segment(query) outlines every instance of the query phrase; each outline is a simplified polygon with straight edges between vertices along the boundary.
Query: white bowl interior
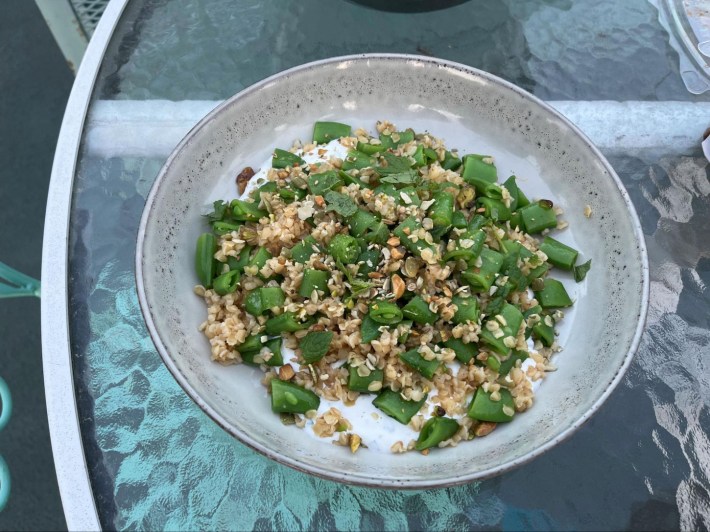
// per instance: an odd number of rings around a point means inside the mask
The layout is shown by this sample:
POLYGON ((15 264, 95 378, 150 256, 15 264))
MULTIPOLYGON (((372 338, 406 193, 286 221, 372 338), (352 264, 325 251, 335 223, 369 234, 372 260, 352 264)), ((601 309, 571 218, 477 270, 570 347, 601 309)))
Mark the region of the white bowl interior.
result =
POLYGON ((420 487, 450 484, 494 474, 534 457, 580 425, 596 408, 616 384, 634 352, 645 312, 647 273, 644 244, 633 208, 613 172, 597 151, 564 120, 529 95, 486 74, 465 67, 429 59, 398 56, 368 56, 326 61, 294 69, 246 90, 210 114, 188 135, 165 165, 148 198, 137 253, 139 296, 152 337, 170 369, 192 398, 224 428, 254 448, 293 467, 338 480, 381 486, 420 487), (376 119, 390 119, 401 129, 427 130, 461 151, 492 154, 502 178, 515 173, 528 196, 549 198, 564 208, 569 228, 554 236, 581 249, 580 261, 591 258, 593 266, 584 284, 560 275, 577 303, 565 318, 559 340, 565 349, 554 360, 559 370, 548 375, 538 392, 533 408, 484 438, 424 456, 417 453, 387 455, 363 449, 356 453, 314 439, 295 427, 285 427, 271 410, 258 370, 242 366, 225 367, 210 361, 208 341, 196 330, 207 314, 203 302, 191 291, 197 282, 193 267, 194 239, 207 228, 200 216, 214 199, 237 197, 233 178, 245 166, 259 166, 275 147, 289 147, 294 139, 309 140, 315 120, 337 120, 374 131, 376 119), (587 204, 594 212, 588 220, 582 213, 587 204))

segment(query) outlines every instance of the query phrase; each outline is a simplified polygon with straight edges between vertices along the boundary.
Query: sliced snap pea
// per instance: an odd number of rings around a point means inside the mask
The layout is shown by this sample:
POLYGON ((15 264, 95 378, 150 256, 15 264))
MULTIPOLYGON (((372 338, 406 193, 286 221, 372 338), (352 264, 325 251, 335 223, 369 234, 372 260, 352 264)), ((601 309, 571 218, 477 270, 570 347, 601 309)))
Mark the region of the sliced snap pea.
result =
POLYGON ((412 235, 416 233, 421 227, 420 223, 415 217, 411 216, 403 221, 391 232, 400 239, 401 244, 405 246, 410 252, 418 256, 420 256, 423 249, 430 249, 433 253, 437 247, 433 244, 429 244, 424 239, 418 238, 415 243, 410 237, 412 235))
POLYGON ((464 229, 468 227, 468 222, 464 213, 458 210, 455 210, 452 216, 452 224, 454 228, 460 229, 464 229))
POLYGON ((361 152, 369 156, 371 156, 380 153, 386 149, 381 143, 374 143, 370 142, 366 143, 362 142, 358 142, 356 147, 357 151, 361 152))
POLYGON ((376 164, 375 158, 361 152, 350 150, 343 161, 342 168, 343 171, 347 171, 355 169, 359 170, 370 167, 374 167, 376 164))
POLYGON ((440 443, 453 437, 460 427, 457 421, 451 418, 443 417, 432 417, 423 425, 419 436, 415 446, 415 450, 420 451, 434 447, 440 443))
POLYGON ((557 227, 557 217, 553 209, 546 206, 541 205, 541 202, 537 202, 520 209, 521 219, 526 232, 532 234, 537 234, 546 229, 551 229, 557 227))
POLYGON ((300 322, 297 318, 295 313, 291 312, 285 312, 266 321, 265 331, 267 335, 273 336, 281 334, 283 332, 293 332, 308 328, 310 325, 310 321, 300 322))
POLYGON ((432 379, 437 369, 441 366, 441 362, 435 359, 431 360, 426 360, 418 351, 418 349, 414 349, 400 354, 399 357, 407 365, 421 373, 425 378, 432 379))
POLYGON ((498 200, 502 199, 502 191, 499 185, 480 178, 467 178, 465 181, 474 186, 479 197, 483 196, 498 200))
POLYGON ((351 134, 351 126, 336 122, 321 121, 316 123, 315 121, 313 133, 313 141, 319 144, 326 144, 333 140, 343 137, 349 137, 351 134))
POLYGON ((320 251, 318 244, 314 237, 309 235, 291 249, 291 258, 296 262, 303 264, 309 261, 312 255, 320 251))
POLYGON ((475 343, 464 343, 461 339, 457 339, 453 337, 443 343, 444 347, 454 350, 456 359, 465 364, 467 364, 479 354, 478 345, 475 343))
POLYGON ((348 225, 350 229, 350 233, 355 237, 359 237, 365 234, 369 228, 377 224, 379 220, 375 215, 363 209, 359 209, 356 213, 348 219, 348 225))
POLYGON ((544 280, 544 282, 542 290, 534 291, 536 298, 543 309, 554 308, 562 308, 571 306, 572 302, 564 287, 560 281, 548 278, 544 280))
POLYGON ((446 170, 456 171, 460 167, 462 163, 461 159, 449 151, 445 151, 444 158, 441 162, 441 166, 446 170))
POLYGON ((272 411, 276 413, 297 413, 304 414, 308 411, 318 409, 320 402, 319 397, 313 392, 290 382, 275 379, 270 380, 272 411))
POLYGON ((402 309, 403 316, 415 322, 422 324, 432 324, 439 318, 438 314, 430 309, 428 304, 423 300, 421 296, 415 295, 402 309))
POLYGON ((426 401, 426 395, 419 401, 412 401, 403 399, 400 394, 389 389, 386 389, 379 394, 372 404, 389 416, 406 425, 417 412, 419 411, 426 401))
MULTIPOLYGON (((266 365, 272 367, 283 366, 283 357, 281 352, 282 338, 273 338, 262 345, 266 347, 272 356, 262 362, 266 365)), ((258 350, 253 350, 247 351, 239 350, 243 362, 248 364, 257 365, 261 363, 254 359, 261 354, 261 348, 258 350)))
POLYGON ((487 156, 479 155, 468 155, 464 157, 464 167, 462 176, 465 180, 470 182, 471 179, 476 179, 488 182, 489 183, 497 183, 497 171, 494 165, 483 162, 483 158, 487 156))
POLYGON ((357 259, 358 269, 358 276, 363 277, 367 277, 368 273, 376 271, 381 259, 381 253, 379 249, 373 247, 372 249, 366 249, 360 253, 357 259))
POLYGON ((402 310, 395 304, 381 299, 371 301, 369 308, 369 312, 368 314, 375 322, 386 325, 392 325, 400 322, 403 318, 402 310))
POLYGON ((308 187, 312 195, 324 195, 329 190, 335 190, 343 184, 337 172, 330 170, 325 172, 309 175, 308 180, 308 187))
POLYGON ((331 256, 345 265, 355 263, 360 253, 360 246, 357 240, 353 236, 342 234, 337 234, 332 238, 328 249, 331 256))
POLYGON ((276 148, 273 153, 272 164, 272 168, 280 169, 298 166, 303 167, 306 163, 301 157, 288 151, 276 148))
POLYGON ((352 391, 363 393, 372 393, 379 390, 383 381, 384 375, 383 370, 379 369, 370 370, 369 374, 365 376, 359 375, 357 367, 350 366, 348 369, 348 381, 347 386, 352 391), (374 385, 373 383, 380 383, 379 386, 374 385), (376 389, 370 390, 371 387, 376 389))
POLYGON ((257 203, 249 202, 237 199, 234 199, 230 204, 235 219, 245 221, 258 222, 261 218, 269 216, 266 210, 259 209, 257 203))
POLYGON ((282 307, 286 298, 283 290, 277 286, 264 286, 248 293, 244 303, 244 307, 248 313, 254 316, 260 316, 265 312, 274 308, 282 307))
POLYGON ((480 254, 486 239, 486 233, 481 229, 474 231, 466 231, 459 236, 456 242, 456 247, 444 254, 443 258, 444 262, 455 261, 462 259, 466 261, 470 265, 480 254))
POLYGON ((546 236, 540 246, 540 250, 548 256, 548 262, 559 268, 567 270, 572 270, 578 257, 579 252, 576 250, 560 242, 553 238, 546 236))
POLYGON ((226 259, 230 270, 237 270, 243 272, 244 267, 247 265, 250 259, 250 255, 253 247, 248 245, 243 248, 238 257, 234 257, 230 256, 226 259))
MULTIPOLYGON (((274 256, 265 248, 261 247, 256 250, 256 251, 252 256, 249 261, 247 265, 248 268, 256 267, 258 273, 263 268, 268 260, 274 256)), ((260 278, 261 276, 260 272, 259 274, 260 278)))
POLYGON ((490 197, 481 197, 476 200, 476 204, 485 209, 485 216, 495 221, 503 222, 510 220, 512 215, 511 211, 502 201, 489 198, 490 197))
POLYGON ((205 287, 208 288, 212 285, 212 281, 215 273, 215 261, 214 256, 217 245, 215 236, 211 233, 204 233, 198 237, 196 244, 195 261, 195 270, 200 283, 205 287))
POLYGON ((434 202, 430 208, 428 214, 432 220, 435 228, 448 227, 452 225, 452 218, 454 210, 454 196, 448 192, 441 192, 434 194, 433 199, 434 202))
POLYGON ((501 376, 507 375, 510 371, 516 364, 517 360, 523 361, 527 359, 529 355, 526 351, 520 351, 516 350, 511 353, 507 359, 501 361, 498 371, 501 376))
POLYGON ((480 315, 477 298, 475 297, 468 297, 466 298, 460 295, 455 295, 452 299, 452 303, 456 305, 457 309, 452 319, 452 322, 458 324, 463 324, 468 322, 477 323, 480 315))
POLYGON ((307 299, 310 298, 314 290, 325 293, 328 292, 327 284, 330 274, 328 271, 319 270, 308 268, 304 270, 303 276, 299 290, 299 295, 307 299))
POLYGON ((528 199, 521 189, 517 186, 516 177, 511 175, 503 184, 503 185, 508 191, 511 197, 511 203, 510 207, 511 211, 515 211, 519 208, 525 207, 530 203, 528 199))
POLYGON ((544 316, 541 316, 543 319, 532 327, 532 337, 542 342, 545 347, 551 347, 555 339, 554 327, 547 325, 544 321, 544 316))
POLYGON ((492 401, 490 393, 485 392, 480 386, 476 391, 468 410, 467 415, 472 418, 477 420, 498 423, 511 421, 514 415, 514 403, 510 391, 505 388, 499 389, 500 401, 492 401))
POLYGON ((427 164, 426 157, 424 154, 424 147, 420 143, 417 147, 412 157, 414 160, 414 167, 416 168, 424 166, 427 164))
POLYGON ((482 264, 480 268, 474 268, 468 271, 462 272, 461 276, 464 281, 470 286, 473 291, 479 292, 488 291, 491 287, 495 279, 495 275, 499 272, 503 262, 503 255, 484 246, 481 252, 480 257, 482 264))
POLYGON ((220 275, 213 280, 213 288, 217 294, 224 296, 226 294, 235 292, 240 280, 240 270, 231 270, 220 275))
POLYGON ((230 233, 236 231, 238 231, 242 224, 238 222, 233 222, 217 221, 212 223, 213 232, 218 235, 222 235, 230 233))
POLYGON ((501 355, 507 355, 512 349, 505 344, 505 339, 509 337, 516 338, 521 325, 523 321, 523 315, 517 307, 508 303, 504 303, 500 312, 496 315, 490 315, 484 324, 479 337, 482 342, 501 355), (503 332, 503 336, 498 337, 490 330, 485 326, 490 321, 494 321, 499 325, 499 330, 503 332), (502 319, 502 321, 495 318, 498 314, 502 319))

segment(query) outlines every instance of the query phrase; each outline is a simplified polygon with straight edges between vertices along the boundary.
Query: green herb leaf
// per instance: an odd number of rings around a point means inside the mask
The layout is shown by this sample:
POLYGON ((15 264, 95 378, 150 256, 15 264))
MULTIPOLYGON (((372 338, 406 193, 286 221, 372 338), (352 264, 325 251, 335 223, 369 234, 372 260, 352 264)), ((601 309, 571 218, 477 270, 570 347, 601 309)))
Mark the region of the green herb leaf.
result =
POLYGON ((358 210, 358 208, 354 201, 349 196, 330 190, 325 195, 325 199, 328 204, 327 211, 334 211, 338 214, 344 217, 349 217, 355 214, 358 210))
POLYGON ((397 156, 391 153, 385 153, 383 157, 388 166, 377 166, 377 172, 382 176, 409 172, 412 164, 408 157, 403 157, 397 156))
POLYGON ((207 218, 210 223, 224 220, 228 205, 222 200, 218 200, 213 203, 213 212, 206 215, 207 218))
POLYGON ((330 331, 312 331, 305 335, 298 344, 303 358, 307 363, 311 364, 316 362, 323 358, 327 352, 334 335, 334 333, 330 331))
POLYGON ((585 263, 578 266, 575 266, 573 271, 574 277, 576 282, 580 282, 584 280, 587 274, 591 267, 591 259, 585 263))
POLYGON ((357 279, 353 279, 350 284, 351 284, 351 292, 353 296, 357 296, 362 293, 370 289, 373 285, 373 283, 357 279))
POLYGON ((380 182, 384 183, 399 184, 415 184, 418 180, 418 175, 414 170, 409 170, 404 172, 388 174, 381 178, 380 182))

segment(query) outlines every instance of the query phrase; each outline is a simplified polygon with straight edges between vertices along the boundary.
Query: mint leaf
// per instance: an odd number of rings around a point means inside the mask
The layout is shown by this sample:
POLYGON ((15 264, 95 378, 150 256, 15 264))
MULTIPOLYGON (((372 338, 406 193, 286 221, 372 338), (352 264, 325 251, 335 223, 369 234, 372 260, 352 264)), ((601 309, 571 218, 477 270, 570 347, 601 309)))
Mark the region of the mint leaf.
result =
POLYGON ((383 183, 398 184, 415 184, 418 180, 418 174, 412 170, 407 170, 409 171, 398 173, 388 174, 384 176, 379 181, 383 183))
POLYGON ((410 171, 412 164, 408 157, 403 157, 397 156, 391 153, 385 153, 383 156, 387 166, 378 166, 376 170, 381 176, 387 175, 403 173, 410 171))
POLYGON ((579 266, 575 266, 573 271, 574 277, 576 282, 580 282, 584 280, 587 274, 591 267, 591 259, 583 264, 579 266))
POLYGON ((370 282, 357 279, 354 279, 351 283, 351 292, 354 297, 370 289, 374 285, 370 282))
POLYGON ((227 207, 223 200, 218 200, 213 203, 213 212, 206 215, 208 222, 212 222, 221 221, 224 219, 227 207))
POLYGON ((301 350, 301 355, 306 362, 311 364, 320 360, 327 353, 334 335, 334 333, 330 331, 311 331, 299 341, 299 347, 301 350))
POLYGON ((359 210, 356 204, 349 196, 330 190, 325 195, 325 199, 328 204, 327 211, 334 211, 341 216, 345 217, 349 217, 355 214, 359 210))

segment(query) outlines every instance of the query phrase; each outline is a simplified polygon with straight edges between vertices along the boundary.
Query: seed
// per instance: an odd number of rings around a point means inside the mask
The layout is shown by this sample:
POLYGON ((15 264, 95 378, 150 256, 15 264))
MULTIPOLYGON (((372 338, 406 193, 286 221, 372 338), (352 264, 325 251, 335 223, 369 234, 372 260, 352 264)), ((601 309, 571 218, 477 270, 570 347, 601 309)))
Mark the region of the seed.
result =
POLYGON ((351 434, 349 440, 349 444, 351 452, 354 453, 358 450, 362 442, 361 437, 356 434, 351 434))
POLYGON ((394 236, 392 237, 391 237, 387 240, 387 244, 390 246, 395 247, 400 245, 400 240, 398 237, 394 236))
POLYGON ((392 283, 392 289, 394 296, 395 300, 399 299, 404 294, 406 287, 405 283, 402 279, 398 274, 394 274, 391 279, 392 283))
POLYGON ((322 207, 325 203, 325 201, 323 197, 319 195, 316 195, 314 198, 314 202, 320 207, 322 207))
POLYGON ((369 391, 374 392, 379 391, 382 387, 382 382, 380 381, 374 381, 370 383, 369 382, 368 389, 369 391))
POLYGON ((497 424, 493 422, 481 422, 474 430, 475 436, 480 437, 485 436, 489 434, 496 428, 497 424))

